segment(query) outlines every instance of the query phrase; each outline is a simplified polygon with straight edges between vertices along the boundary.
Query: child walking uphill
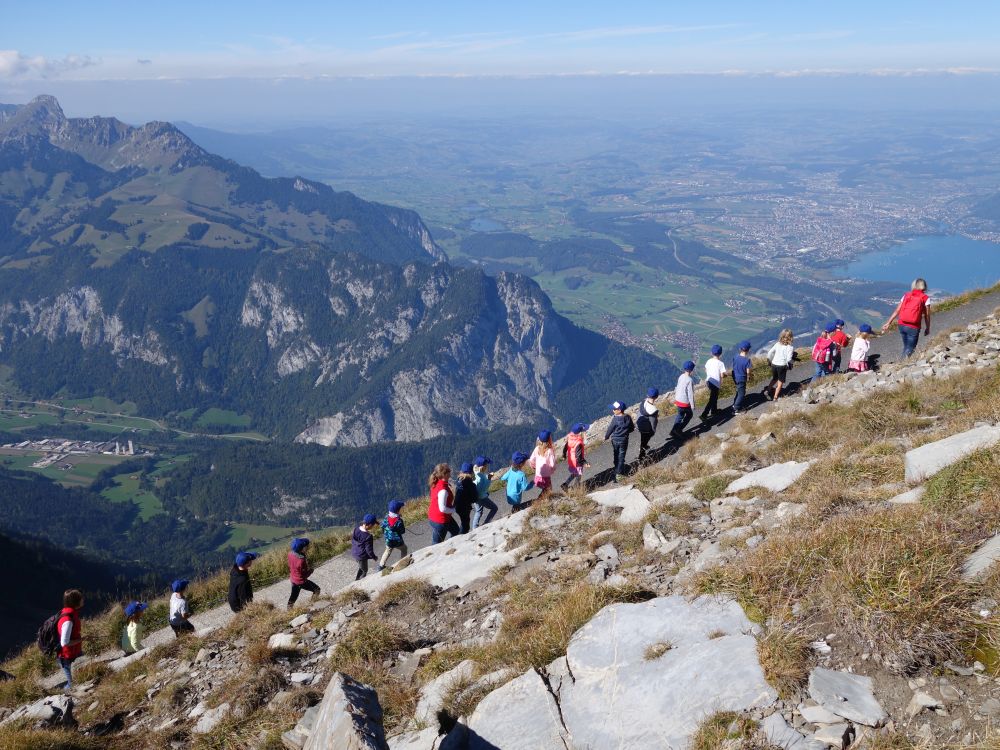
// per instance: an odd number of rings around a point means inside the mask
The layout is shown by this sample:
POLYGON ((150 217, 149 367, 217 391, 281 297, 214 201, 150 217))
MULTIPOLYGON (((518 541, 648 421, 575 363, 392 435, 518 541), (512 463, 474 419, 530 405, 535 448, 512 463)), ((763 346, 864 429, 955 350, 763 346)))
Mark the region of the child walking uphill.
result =
POLYGON ((124 609, 126 623, 121 634, 120 645, 126 655, 131 655, 143 649, 142 639, 144 632, 141 622, 141 618, 148 605, 142 602, 132 601, 124 609))
POLYGON ((870 340, 872 333, 872 327, 867 324, 862 324, 859 328, 859 333, 855 338, 850 357, 848 369, 857 372, 864 372, 869 370, 868 354, 870 347, 870 340))
POLYGON ((355 581, 360 580, 368 574, 368 561, 378 559, 374 552, 374 539, 371 531, 376 527, 377 519, 374 514, 369 513, 364 516, 361 524, 355 528, 352 534, 352 546, 351 551, 352 557, 359 563, 355 581))
POLYGON ((718 398, 726 373, 725 365, 721 358, 723 350, 720 344, 712 345, 711 352, 712 356, 705 362, 706 381, 709 392, 709 399, 700 417, 703 422, 714 417, 719 413, 718 404, 718 398))
POLYGON ((291 590, 287 605, 287 609, 292 609, 302 589, 311 592, 313 600, 320 594, 320 587, 309 579, 314 571, 306 556, 311 541, 307 538, 296 538, 291 541, 288 557, 289 574, 291 585, 291 590))
POLYGON ((841 318, 834 321, 835 330, 831 334, 831 339, 836 347, 832 354, 831 371, 834 373, 839 373, 841 368, 843 351, 848 345, 850 341, 850 337, 844 332, 845 321, 841 318))
POLYGON ((531 503, 522 501, 522 494, 529 486, 523 467, 529 456, 521 451, 516 451, 512 456, 510 468, 502 475, 501 480, 506 483, 506 499, 511 509, 511 514, 527 508, 531 503))
POLYGON ((59 642, 59 647, 57 653, 57 660, 66 677, 65 691, 69 691, 72 687, 72 662, 82 655, 82 630, 79 612, 84 604, 84 598, 81 592, 75 589, 65 590, 63 597, 63 606, 56 625, 59 642))
POLYGON ((555 470, 556 458, 551 431, 543 430, 538 433, 536 444, 528 462, 534 471, 534 486, 540 489, 538 501, 547 496, 551 490, 552 481, 551 477, 555 470))
POLYGON ((563 456, 566 461, 569 473, 567 480, 560 486, 565 493, 572 485, 582 483, 584 469, 590 467, 585 458, 585 434, 590 425, 577 422, 573 425, 566 439, 563 450, 563 456))
POLYGON ((832 340, 830 336, 836 329, 835 325, 831 323, 825 327, 817 339, 813 347, 812 354, 812 359, 815 364, 815 369, 814 380, 817 380, 830 374, 836 345, 832 340))
POLYGON ((408 550, 403 538, 405 531, 405 523, 400 513, 404 505, 403 500, 391 500, 388 506, 388 515, 380 522, 386 547, 379 561, 378 572, 383 571, 387 564, 393 550, 398 549, 400 553, 400 559, 406 557, 408 550))
POLYGON ((690 360, 684 362, 674 393, 674 400, 677 411, 675 422, 670 432, 671 436, 678 439, 682 438, 684 429, 693 417, 694 394, 693 381, 691 374, 695 368, 695 363, 690 360))
POLYGON ((249 569, 253 561, 259 556, 255 553, 242 551, 235 556, 234 565, 230 572, 230 582, 228 596, 228 602, 233 613, 240 612, 248 604, 253 601, 253 591, 249 573, 249 569))
POLYGON ((744 340, 739 345, 739 354, 732 359, 732 371, 736 392, 733 404, 733 414, 742 413, 744 400, 752 366, 752 361, 749 356, 751 345, 749 341, 744 340))
POLYGON ((636 421, 636 427, 640 435, 640 444, 638 458, 640 463, 644 462, 650 442, 656 431, 658 424, 659 411, 655 402, 659 395, 658 388, 649 388, 645 399, 640 405, 636 421))
POLYGON ((190 581, 184 579, 177 579, 170 584, 172 592, 169 603, 169 609, 168 622, 176 637, 180 638, 183 634, 195 632, 195 627, 190 621, 191 611, 185 594, 190 581))
POLYGON ((769 384, 764 390, 772 401, 779 398, 782 389, 787 379, 787 373, 792 365, 794 356, 793 339, 792 329, 782 329, 777 342, 769 350, 767 355, 771 368, 772 379, 769 384))
POLYGON ((453 516, 455 511, 454 493, 449 483, 451 472, 450 466, 446 462, 436 465, 429 478, 428 483, 430 490, 430 494, 428 510, 428 519, 432 529, 432 544, 437 544, 443 542, 449 534, 454 537, 460 533, 460 529, 453 516))
POLYGON ((616 401, 609 405, 614 415, 606 431, 605 440, 611 440, 612 445, 615 476, 615 481, 620 483, 625 480, 626 464, 626 456, 628 448, 630 434, 634 431, 635 426, 631 416, 625 414, 625 404, 620 401, 616 401))
POLYGON ((473 472, 473 463, 464 461, 460 468, 455 495, 455 510, 460 522, 460 534, 467 534, 470 530, 470 523, 473 506, 478 497, 473 472))
POLYGON ((481 524, 490 522, 495 516, 498 510, 497 506, 489 497, 490 487, 493 476, 487 469, 492 463, 490 458, 483 456, 476 456, 474 463, 474 477, 477 493, 471 524, 473 529, 478 528, 481 524), (482 514, 484 510, 489 510, 486 519, 482 521, 482 514))

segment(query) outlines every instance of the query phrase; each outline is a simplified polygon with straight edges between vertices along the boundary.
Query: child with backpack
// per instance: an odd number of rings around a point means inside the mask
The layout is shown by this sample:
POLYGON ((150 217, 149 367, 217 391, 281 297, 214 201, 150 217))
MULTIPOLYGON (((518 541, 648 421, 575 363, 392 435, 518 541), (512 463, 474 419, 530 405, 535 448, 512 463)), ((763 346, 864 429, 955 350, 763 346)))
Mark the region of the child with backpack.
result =
POLYGON ((721 345, 716 344, 711 347, 711 357, 705 362, 706 382, 709 392, 709 399, 700 417, 703 422, 715 417, 719 413, 718 404, 718 398, 726 373, 725 365, 721 358, 723 350, 721 345))
POLYGON ((814 380, 817 380, 830 374, 833 358, 834 347, 836 346, 830 337, 832 333, 836 330, 835 325, 831 323, 825 327, 817 339, 812 350, 812 359, 815 364, 815 369, 814 380))
POLYGON ((640 404, 638 414, 635 423, 640 436, 640 443, 638 457, 640 463, 644 462, 650 442, 656 431, 658 424, 659 411, 655 402, 659 395, 658 388, 648 388, 645 400, 640 404))
POLYGON ((907 358, 912 355, 918 343, 922 321, 926 321, 924 335, 930 335, 931 318, 929 308, 929 297, 926 293, 927 287, 926 281, 921 278, 916 278, 911 285, 911 291, 904 296, 882 328, 882 333, 886 332, 894 320, 898 319, 898 327, 903 343, 903 358, 907 358))
POLYGON ((849 361, 848 369, 857 372, 864 372, 869 370, 868 355, 870 347, 870 340, 872 333, 872 327, 867 324, 862 324, 859 328, 859 333, 855 338, 849 361))
POLYGON ((68 692, 72 687, 72 663, 82 655, 82 627, 79 613, 84 604, 84 596, 78 589, 65 590, 63 597, 63 607, 59 615, 49 618, 43 625, 38 638, 40 647, 47 652, 55 651, 58 662, 66 677, 64 689, 68 692))
POLYGON ((461 534, 467 534, 470 530, 470 522, 474 502, 478 499, 478 495, 473 474, 473 463, 464 461, 460 468, 455 495, 455 511, 459 518, 461 534))
POLYGON ((183 579, 177 579, 171 583, 172 593, 169 602, 169 609, 168 622, 176 637, 180 638, 183 634, 196 632, 194 626, 189 620, 191 613, 185 594, 190 581, 183 579))
POLYGON ((570 477, 560 486, 564 493, 568 491, 571 485, 582 483, 584 469, 591 466, 585 459, 585 433, 591 426, 580 422, 574 424, 566 438, 563 450, 563 456, 566 461, 570 477))
POLYGON ((376 526, 377 520, 375 514, 369 513, 364 516, 361 524, 355 528, 352 534, 352 543, 351 552, 352 556, 358 563, 358 570, 356 574, 356 581, 365 577, 368 573, 368 561, 378 559, 374 552, 374 538, 371 532, 376 526))
POLYGON ((302 589, 309 591, 314 599, 320 594, 320 587, 309 579, 314 571, 306 556, 306 552, 311 542, 308 538, 294 538, 290 545, 290 550, 287 557, 288 561, 291 590, 287 605, 288 610, 292 609, 302 589))
POLYGON ((234 565, 230 572, 230 580, 228 596, 228 602, 233 612, 238 613, 253 601, 253 590, 249 572, 249 568, 258 555, 252 552, 242 551, 235 556, 234 565))
POLYGON ((850 341, 850 337, 844 332, 845 321, 841 319, 834 320, 835 330, 831 334, 831 339, 834 343, 836 347, 832 357, 831 370, 834 373, 839 373, 841 366, 843 350, 847 347, 850 341))
POLYGON ((630 434, 636 429, 631 416, 625 413, 625 404, 620 401, 615 401, 610 405, 613 415, 605 434, 605 440, 611 440, 612 445, 615 476, 615 481, 620 483, 625 480, 626 466, 626 456, 628 448, 630 434))
POLYGON ((402 500, 393 500, 389 502, 387 515, 380 523, 386 547, 379 561, 378 569, 379 573, 384 570, 394 548, 399 550, 401 559, 409 553, 403 538, 405 531, 405 524, 400 512, 405 504, 402 500))
POLYGON ((142 639, 144 631, 141 621, 142 614, 146 610, 148 605, 144 602, 132 601, 124 609, 126 623, 122 630, 120 641, 121 648, 126 656, 133 654, 143 649, 142 639))
POLYGON ((521 451, 516 451, 512 456, 511 465, 501 477, 501 481, 506 482, 506 499, 512 514, 530 506, 530 502, 524 502, 522 498, 523 492, 527 490, 529 484, 523 466, 528 459, 528 455, 521 451))
POLYGON ((683 364, 681 373, 674 391, 674 400, 677 411, 675 422, 670 432, 671 437, 678 439, 683 436, 683 430, 693 417, 694 395, 693 380, 691 374, 695 368, 695 363, 691 360, 687 360, 683 364))
POLYGON ((551 478, 555 470, 556 458, 552 437, 552 432, 548 430, 541 430, 538 435, 535 448, 527 461, 534 471, 534 486, 540 490, 538 498, 540 500, 550 492, 552 483, 551 478))
POLYGON ((743 405, 752 367, 752 361, 749 355, 751 344, 748 340, 744 340, 738 345, 739 353, 732 359, 732 373, 736 392, 732 408, 734 414, 741 414, 743 405))
POLYGON ((491 500, 489 496, 493 475, 488 471, 488 467, 492 464, 491 459, 485 456, 477 456, 474 461, 474 479, 477 491, 477 498, 475 502, 471 525, 474 530, 483 523, 488 523, 494 518, 498 510, 497 505, 491 500), (482 521, 482 514, 484 510, 489 510, 486 519, 482 521))

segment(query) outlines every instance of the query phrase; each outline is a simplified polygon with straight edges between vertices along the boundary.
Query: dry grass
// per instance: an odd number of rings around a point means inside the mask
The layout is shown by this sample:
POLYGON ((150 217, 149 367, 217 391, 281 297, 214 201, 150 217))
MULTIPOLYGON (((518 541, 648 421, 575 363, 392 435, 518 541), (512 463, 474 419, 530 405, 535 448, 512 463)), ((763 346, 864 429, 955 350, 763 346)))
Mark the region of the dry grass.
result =
POLYGON ((106 750, 110 747, 125 745, 117 743, 113 745, 109 743, 107 738, 98 738, 86 737, 74 730, 41 730, 19 729, 9 726, 0 728, 0 747, 4 750, 106 750))
POLYGON ((398 618, 398 610, 403 609, 426 615, 433 611, 436 598, 436 587, 422 579, 413 578, 393 583, 385 587, 372 602, 381 614, 385 614, 391 611, 395 611, 398 618))
POLYGON ((703 502, 709 502, 724 495, 726 488, 732 480, 728 477, 721 475, 714 475, 705 477, 696 483, 692 489, 691 492, 694 497, 703 502))
POLYGON ((661 641, 647 646, 643 655, 645 661, 654 661, 658 659, 673 648, 672 644, 665 641, 661 641))
POLYGON ((993 450, 981 450, 943 470, 928 481, 922 503, 926 506, 943 513, 954 514, 978 504, 979 508, 977 514, 982 520, 992 519, 995 529, 1000 509, 1000 452, 993 450))
POLYGON ((731 741, 737 741, 739 750, 766 750, 769 746, 758 739, 757 724, 747 716, 734 712, 718 712, 704 720, 691 740, 690 750, 719 750, 733 746, 731 741))
POLYGON ((792 624, 782 623, 773 623, 765 627, 757 639, 757 653, 766 678, 784 700, 790 698, 805 682, 809 673, 810 663, 809 640, 803 629, 792 624))

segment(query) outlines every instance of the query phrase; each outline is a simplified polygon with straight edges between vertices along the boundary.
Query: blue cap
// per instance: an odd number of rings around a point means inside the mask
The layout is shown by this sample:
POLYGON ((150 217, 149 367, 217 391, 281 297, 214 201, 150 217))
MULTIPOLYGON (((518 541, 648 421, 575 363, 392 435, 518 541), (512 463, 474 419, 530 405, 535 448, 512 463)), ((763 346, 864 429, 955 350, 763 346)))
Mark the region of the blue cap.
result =
POLYGON ((589 429, 590 425, 585 423, 577 422, 572 426, 571 431, 572 433, 577 434, 584 432, 589 429))
POLYGON ((388 511, 394 513, 398 514, 405 504, 404 501, 396 499, 389 502, 388 507, 388 511))
POLYGON ((842 327, 845 325, 845 321, 842 319, 835 319, 834 323, 836 327, 842 327))
POLYGON ((690 360, 686 360, 682 365, 682 369, 689 372, 695 370, 695 363, 690 360))
POLYGON ((367 513, 363 518, 363 525, 371 525, 375 523, 377 519, 374 513, 367 513))
POLYGON ((548 442, 552 436, 552 432, 549 430, 541 430, 538 434, 538 440, 542 442, 548 442))
POLYGON ((480 455, 475 458, 473 463, 477 466, 483 466, 492 464, 492 460, 488 457, 480 455))
POLYGON ((864 324, 860 325, 859 330, 862 333, 871 333, 873 329, 872 328, 869 324, 864 324))
POLYGON ((711 351, 712 355, 722 355, 723 349, 721 345, 716 344, 711 347, 711 351))
POLYGON ((310 544, 310 540, 307 538, 295 538, 291 541, 290 548, 294 552, 299 553, 306 547, 310 544))
POLYGON ((823 330, 827 333, 831 333, 835 331, 837 326, 833 323, 829 323, 823 330))
POLYGON ((237 567, 243 567, 254 560, 258 558, 258 554, 252 552, 242 551, 235 556, 235 563, 237 567))
POLYGON ((652 399, 658 398, 659 394, 658 389, 654 387, 647 390, 647 397, 652 399))
POLYGON ((523 464, 528 458, 527 454, 521 451, 515 451, 512 456, 512 464, 518 465, 519 464, 523 464))
POLYGON ((186 589, 189 584, 189 580, 183 579, 176 579, 171 584, 171 588, 172 592, 179 593, 186 589))
POLYGON ((752 343, 748 340, 744 340, 739 343, 738 347, 740 351, 749 351, 752 347, 752 343))
POLYGON ((124 607, 125 617, 130 618, 139 613, 147 609, 147 604, 143 602, 133 601, 124 607))
POLYGON ((471 474, 473 471, 473 464, 470 462, 465 462, 461 464, 460 473, 471 474))
POLYGON ((624 411, 626 405, 621 401, 616 401, 609 405, 609 409, 615 410, 624 411))

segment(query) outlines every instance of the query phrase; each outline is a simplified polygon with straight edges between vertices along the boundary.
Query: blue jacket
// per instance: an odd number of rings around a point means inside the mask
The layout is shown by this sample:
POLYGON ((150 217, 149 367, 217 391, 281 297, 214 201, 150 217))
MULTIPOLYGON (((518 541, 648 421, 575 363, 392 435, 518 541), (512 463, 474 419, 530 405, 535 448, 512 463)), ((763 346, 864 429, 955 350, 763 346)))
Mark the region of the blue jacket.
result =
POLYGON ((359 561, 367 559, 378 559, 374 551, 373 538, 372 534, 363 530, 357 526, 352 533, 352 542, 351 553, 354 558, 359 561))
POLYGON ((624 414, 614 415, 605 435, 605 440, 611 439, 614 442, 620 442, 628 439, 630 433, 635 430, 635 426, 631 416, 624 414))

